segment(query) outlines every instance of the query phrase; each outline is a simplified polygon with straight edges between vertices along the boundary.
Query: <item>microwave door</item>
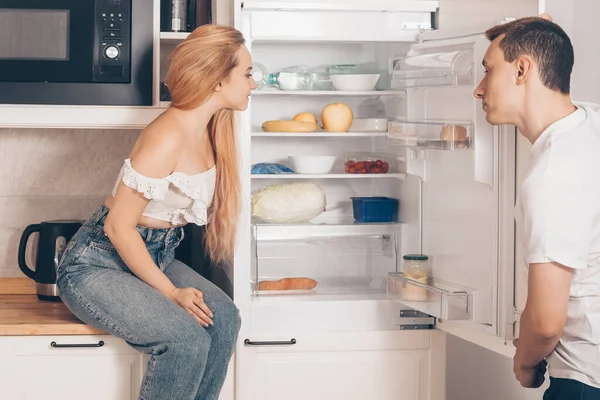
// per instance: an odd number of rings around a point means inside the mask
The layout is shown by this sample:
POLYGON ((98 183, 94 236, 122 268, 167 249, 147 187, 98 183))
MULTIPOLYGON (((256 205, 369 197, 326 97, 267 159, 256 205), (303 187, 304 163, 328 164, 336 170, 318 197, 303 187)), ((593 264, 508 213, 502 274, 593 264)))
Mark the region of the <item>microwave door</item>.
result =
POLYGON ((0 0, 0 82, 90 83, 97 82, 130 82, 129 62, 130 58, 130 28, 131 0, 0 0))

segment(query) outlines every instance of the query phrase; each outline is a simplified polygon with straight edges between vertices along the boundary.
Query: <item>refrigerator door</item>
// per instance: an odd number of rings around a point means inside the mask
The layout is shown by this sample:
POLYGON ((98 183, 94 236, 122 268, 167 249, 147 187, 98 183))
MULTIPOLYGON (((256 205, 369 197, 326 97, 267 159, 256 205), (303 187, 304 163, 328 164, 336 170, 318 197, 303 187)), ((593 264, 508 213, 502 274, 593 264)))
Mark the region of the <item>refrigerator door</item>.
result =
POLYGON ((426 285, 407 282, 405 276, 390 276, 391 299, 437 317, 440 329, 452 328, 454 334, 462 329, 503 337, 512 335, 512 330, 506 328, 512 321, 514 278, 514 239, 513 230, 515 129, 507 126, 497 127, 487 123, 480 102, 472 95, 484 73, 481 63, 489 43, 483 34, 466 34, 459 37, 432 40, 413 45, 408 55, 390 59, 394 89, 407 89, 407 117, 391 122, 389 131, 390 145, 405 154, 406 171, 422 178, 422 253, 429 256, 429 279, 426 285), (403 301, 402 290, 412 295, 418 289, 424 294, 417 301, 403 301))

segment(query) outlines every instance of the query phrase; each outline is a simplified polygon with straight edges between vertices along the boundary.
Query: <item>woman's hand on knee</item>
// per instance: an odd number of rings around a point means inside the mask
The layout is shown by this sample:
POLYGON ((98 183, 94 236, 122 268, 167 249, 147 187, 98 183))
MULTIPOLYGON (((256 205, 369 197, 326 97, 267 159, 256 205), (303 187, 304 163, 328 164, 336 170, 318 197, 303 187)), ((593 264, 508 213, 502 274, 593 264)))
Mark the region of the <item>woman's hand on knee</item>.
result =
POLYGON ((203 293, 194 288, 176 288, 171 294, 171 299, 199 322, 202 326, 207 327, 214 324, 213 323, 212 319, 213 315, 212 313, 205 303, 203 297, 203 293))

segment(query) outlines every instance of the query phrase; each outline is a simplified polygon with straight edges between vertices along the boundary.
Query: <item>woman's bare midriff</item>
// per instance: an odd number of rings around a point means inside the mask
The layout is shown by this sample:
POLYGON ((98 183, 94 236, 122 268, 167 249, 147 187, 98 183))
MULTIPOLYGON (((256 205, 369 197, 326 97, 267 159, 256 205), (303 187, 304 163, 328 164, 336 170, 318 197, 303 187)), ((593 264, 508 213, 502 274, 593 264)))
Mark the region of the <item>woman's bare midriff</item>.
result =
MULTIPOLYGON (((138 225, 149 228, 160 229, 165 229, 173 227, 173 226, 170 222, 144 216, 141 216, 138 222, 138 225)), ((104 203, 104 204, 109 210, 112 207, 114 200, 113 196, 108 196, 104 203)), ((186 224, 178 225, 179 226, 183 226, 186 224)))

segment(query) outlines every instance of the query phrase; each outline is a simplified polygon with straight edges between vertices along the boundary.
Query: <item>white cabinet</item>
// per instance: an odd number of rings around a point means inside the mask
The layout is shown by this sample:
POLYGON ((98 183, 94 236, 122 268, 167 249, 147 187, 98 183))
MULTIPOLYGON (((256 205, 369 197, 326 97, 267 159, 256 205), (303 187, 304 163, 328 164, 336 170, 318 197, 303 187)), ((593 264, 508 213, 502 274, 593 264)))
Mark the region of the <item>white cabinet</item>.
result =
MULTIPOLYGON (((0 337, 0 399, 15 400, 137 400, 141 384, 149 356, 138 353, 122 340, 111 336, 88 335, 78 336, 26 336, 0 337)), ((218 400, 234 400, 233 361, 232 359, 225 383, 218 400)))
POLYGON ((0 338, 0 386, 5 397, 12 400, 56 399, 66 400, 73 399, 136 399, 141 379, 141 356, 121 340, 108 336, 26 336, 0 338))
POLYGON ((121 340, 108 336, 36 336, 34 337, 12 337, 0 338, 0 386, 3 398, 13 400, 36 400, 40 399, 53 400, 129 400, 137 399, 142 376, 141 356, 121 340))
POLYGON ((438 331, 390 331, 386 332, 344 332, 327 334, 271 337, 249 338, 250 342, 246 345, 242 339, 238 345, 239 384, 237 400, 303 400, 309 398, 315 400, 343 399, 350 400, 362 400, 367 399, 388 400, 397 399, 410 400, 443 399, 445 395, 445 382, 444 375, 445 361, 444 334, 438 331), (275 344, 279 341, 290 341, 294 338, 295 344, 275 344))

